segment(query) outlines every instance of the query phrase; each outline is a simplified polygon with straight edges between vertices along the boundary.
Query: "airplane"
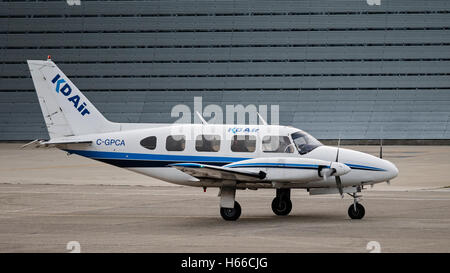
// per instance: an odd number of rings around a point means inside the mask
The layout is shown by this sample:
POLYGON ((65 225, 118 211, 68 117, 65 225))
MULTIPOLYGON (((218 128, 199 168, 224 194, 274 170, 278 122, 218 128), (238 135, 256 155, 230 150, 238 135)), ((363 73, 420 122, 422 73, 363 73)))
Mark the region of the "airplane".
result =
POLYGON ((255 125, 243 124, 209 124, 198 114, 202 122, 198 124, 140 123, 117 123, 107 120, 56 65, 50 58, 46 60, 27 60, 28 64, 50 139, 46 140, 36 139, 23 147, 55 147, 67 152, 92 159, 175 184, 203 188, 219 188, 220 206, 220 214, 224 220, 235 221, 241 216, 241 206, 236 200, 236 190, 275 189, 275 196, 271 205, 273 212, 280 216, 287 216, 292 211, 291 189, 306 189, 310 195, 331 194, 338 194, 343 198, 346 193, 354 199, 348 210, 348 214, 351 219, 363 219, 366 210, 360 203, 361 198, 359 194, 366 185, 372 186, 377 183, 388 182, 398 175, 398 168, 392 163, 379 157, 349 149, 324 145, 305 131, 290 126, 270 125, 258 114, 262 124, 255 125))

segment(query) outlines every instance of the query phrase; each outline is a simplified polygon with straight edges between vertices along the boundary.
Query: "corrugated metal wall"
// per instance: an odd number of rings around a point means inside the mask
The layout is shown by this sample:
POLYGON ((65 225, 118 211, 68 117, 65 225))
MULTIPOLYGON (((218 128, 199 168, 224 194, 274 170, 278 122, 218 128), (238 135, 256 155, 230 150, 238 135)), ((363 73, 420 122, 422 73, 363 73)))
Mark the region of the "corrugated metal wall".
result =
POLYGON ((280 104, 280 123, 301 128, 322 139, 374 139, 380 137, 394 139, 450 139, 449 123, 450 109, 450 0, 381 0, 381 6, 371 6, 362 0, 254 1, 81 1, 81 6, 70 6, 64 1, 0 1, 0 140, 22 140, 48 137, 26 64, 26 59, 44 59, 51 54, 54 61, 110 120, 122 122, 174 122, 169 113, 176 104, 193 105, 194 96, 203 96, 203 105, 250 104, 280 104))

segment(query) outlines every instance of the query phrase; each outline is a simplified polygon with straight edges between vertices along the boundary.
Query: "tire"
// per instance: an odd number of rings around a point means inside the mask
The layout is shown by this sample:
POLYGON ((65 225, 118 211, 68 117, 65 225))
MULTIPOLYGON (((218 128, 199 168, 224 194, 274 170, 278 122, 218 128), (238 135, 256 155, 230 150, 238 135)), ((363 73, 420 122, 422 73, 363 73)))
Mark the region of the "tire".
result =
POLYGON ((291 212, 292 208, 292 203, 290 199, 281 199, 281 202, 279 197, 275 197, 272 202, 272 209, 275 214, 279 216, 285 216, 289 214, 291 212))
POLYGON ((365 209, 361 204, 357 203, 356 206, 356 211, 353 204, 351 205, 350 206, 348 210, 348 215, 349 215, 351 219, 362 219, 365 215, 365 209))
POLYGON ((238 219, 240 217, 241 213, 241 208, 240 204, 236 201, 235 200, 234 207, 235 208, 220 208, 220 213, 223 219, 229 221, 234 221, 238 219))

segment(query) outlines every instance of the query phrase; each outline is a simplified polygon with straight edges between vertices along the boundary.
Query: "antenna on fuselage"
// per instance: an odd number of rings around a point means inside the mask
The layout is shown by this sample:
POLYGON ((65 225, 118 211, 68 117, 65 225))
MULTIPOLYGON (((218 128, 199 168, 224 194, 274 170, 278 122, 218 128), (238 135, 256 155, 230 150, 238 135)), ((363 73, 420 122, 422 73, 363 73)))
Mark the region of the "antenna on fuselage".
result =
POLYGON ((380 138, 380 147, 379 156, 381 160, 383 157, 383 140, 384 139, 380 138))
POLYGON ((383 127, 381 127, 380 138, 380 145, 379 156, 381 160, 383 157, 383 127))
POLYGON ((208 125, 208 123, 206 121, 198 111, 196 111, 197 116, 198 116, 203 124, 204 125, 208 125))
POLYGON ((263 124, 264 125, 268 125, 268 124, 264 119, 259 113, 258 111, 257 114, 260 120, 263 124))

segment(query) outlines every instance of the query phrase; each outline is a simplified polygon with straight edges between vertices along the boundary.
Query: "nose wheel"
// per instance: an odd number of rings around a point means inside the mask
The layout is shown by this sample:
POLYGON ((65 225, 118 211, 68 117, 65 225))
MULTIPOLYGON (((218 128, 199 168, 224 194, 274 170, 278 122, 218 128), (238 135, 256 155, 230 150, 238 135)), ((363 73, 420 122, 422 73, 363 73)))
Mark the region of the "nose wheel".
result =
POLYGON ((348 207, 348 214, 351 219, 362 219, 365 215, 365 210, 364 206, 359 203, 359 199, 360 197, 356 195, 356 193, 350 195, 354 198, 354 203, 348 207))
POLYGON ((361 219, 364 217, 365 213, 365 209, 361 204, 357 203, 355 204, 357 205, 350 205, 350 207, 348 209, 348 214, 351 219, 361 219))

